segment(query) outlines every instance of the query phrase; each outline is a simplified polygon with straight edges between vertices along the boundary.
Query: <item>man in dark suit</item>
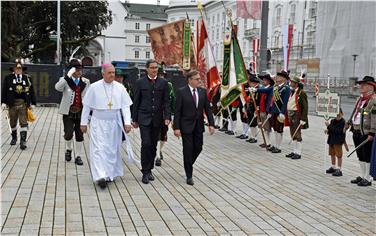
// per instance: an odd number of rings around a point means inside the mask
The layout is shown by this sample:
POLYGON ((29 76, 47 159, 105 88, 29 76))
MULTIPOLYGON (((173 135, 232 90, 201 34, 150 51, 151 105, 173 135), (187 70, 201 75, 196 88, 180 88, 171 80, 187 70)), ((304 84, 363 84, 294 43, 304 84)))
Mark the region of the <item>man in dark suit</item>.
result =
POLYGON ((177 91, 177 96, 175 110, 174 120, 173 124, 175 136, 179 137, 182 136, 183 144, 184 167, 187 179, 187 184, 192 185, 194 184, 192 177, 193 165, 202 150, 204 126, 204 113, 206 114, 209 125, 209 133, 213 134, 215 129, 214 126, 214 119, 207 96, 206 90, 202 88, 199 88, 200 84, 200 75, 198 71, 192 70, 186 74, 188 85, 181 88, 177 91))
POLYGON ((142 177, 142 181, 145 185, 154 180, 154 177, 151 171, 154 167, 154 161, 156 154, 157 144, 162 124, 169 125, 171 119, 169 95, 168 92, 168 84, 166 80, 162 79, 157 76, 158 68, 158 63, 154 60, 148 60, 146 63, 146 67, 147 75, 144 77, 136 81, 136 86, 134 94, 132 119, 133 123, 133 127, 137 128, 140 127, 141 141, 141 163, 143 176, 142 177))

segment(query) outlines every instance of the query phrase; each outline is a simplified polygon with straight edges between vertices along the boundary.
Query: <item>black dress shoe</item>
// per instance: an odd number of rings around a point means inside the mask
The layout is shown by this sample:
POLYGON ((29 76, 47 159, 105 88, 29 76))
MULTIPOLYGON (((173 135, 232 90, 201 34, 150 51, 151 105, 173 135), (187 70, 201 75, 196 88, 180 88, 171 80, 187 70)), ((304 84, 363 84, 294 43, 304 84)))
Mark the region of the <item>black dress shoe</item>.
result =
POLYGON ((78 165, 83 165, 83 162, 80 156, 77 156, 75 159, 75 164, 78 165))
POLYGON ((149 184, 149 175, 147 174, 143 174, 142 179, 142 183, 147 184, 149 184))
POLYGON ((357 177, 349 182, 352 182, 350 183, 357 184, 363 180, 364 179, 359 176, 357 177))
POLYGON ((292 157, 296 154, 292 152, 289 154, 285 155, 285 157, 291 158, 292 157))
POLYGON ((65 160, 67 161, 71 161, 72 158, 71 153, 72 155, 72 150, 66 150, 65 155, 65 160))
POLYGON ((161 166, 161 159, 159 158, 157 158, 155 162, 156 167, 157 166, 161 166))
POLYGON ((97 183, 99 187, 103 189, 106 188, 107 184, 106 180, 104 179, 106 178, 102 178, 98 180, 97 183))
POLYGON ((234 135, 235 133, 234 132, 229 130, 229 131, 224 132, 229 135, 234 135))
POLYGON ((217 125, 214 126, 215 129, 219 129, 221 127, 217 125))
POLYGON ((276 148, 273 146, 269 146, 271 147, 267 147, 267 150, 271 152, 276 148))
POLYGON ((186 182, 188 185, 192 185, 193 187, 194 183, 192 178, 188 178, 186 181, 186 182))
POLYGON ((228 129, 223 127, 224 128, 220 128, 219 131, 224 132, 228 131, 228 129))
POLYGON ((331 167, 330 168, 326 170, 327 175, 328 174, 331 174, 335 172, 337 170, 335 168, 331 167))
POLYGON ((292 157, 290 158, 294 160, 301 159, 301 155, 296 154, 292 156, 292 157))
POLYGON ((263 143, 259 145, 261 148, 268 148, 272 145, 267 145, 264 143, 263 143))
POLYGON ((253 138, 250 138, 248 142, 251 143, 257 143, 257 139, 253 138))
POLYGON ((240 138, 243 137, 243 134, 236 136, 236 138, 240 138))
POLYGON ((150 181, 154 181, 155 179, 152 173, 149 173, 148 176, 148 178, 150 181))
POLYGON ((333 176, 339 177, 343 175, 341 170, 340 169, 336 169, 334 173, 332 173, 332 177, 333 176))
POLYGON ((372 182, 365 179, 363 179, 358 183, 356 184, 359 186, 371 186, 372 184, 372 182))
POLYGON ((277 148, 275 148, 270 152, 275 153, 281 153, 281 150, 277 148))
POLYGON ((243 136, 239 138, 243 140, 244 139, 248 139, 248 136, 247 135, 243 135, 243 136))

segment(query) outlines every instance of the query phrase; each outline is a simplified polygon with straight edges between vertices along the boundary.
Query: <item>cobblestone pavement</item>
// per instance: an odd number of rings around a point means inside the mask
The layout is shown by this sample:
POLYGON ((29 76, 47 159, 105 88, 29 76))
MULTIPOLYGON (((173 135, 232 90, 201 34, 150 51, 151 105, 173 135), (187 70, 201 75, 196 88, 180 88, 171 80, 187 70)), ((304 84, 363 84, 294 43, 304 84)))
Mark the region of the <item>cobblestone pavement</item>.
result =
MULTIPOLYGON (((88 139, 86 135, 84 166, 77 166, 72 162, 65 162, 62 119, 56 108, 41 108, 36 109, 37 121, 30 126, 28 141, 28 148, 23 152, 16 146, 9 146, 10 136, 7 130, 6 119, 2 118, 1 148, 2 152, 1 179, 1 235, 8 235, 142 235, 376 235, 375 220, 376 186, 362 188, 348 182, 357 175, 359 167, 355 156, 344 160, 344 177, 335 177, 325 174, 325 170, 329 165, 329 159, 325 154, 325 137, 323 133, 323 118, 310 116, 310 129, 303 133, 303 156, 301 160, 293 160, 283 157, 293 149, 288 144, 288 132, 285 131, 281 154, 272 154, 260 148, 255 144, 250 144, 219 132, 212 136, 205 135, 204 149, 194 167, 195 186, 185 185, 181 140, 174 138, 171 131, 165 149, 162 167, 155 167, 154 174, 157 179, 147 186, 141 183, 141 174, 138 165, 128 164, 124 149, 125 175, 109 185, 107 189, 103 190, 93 183, 91 178, 88 155, 88 139)), ((140 142, 139 133, 137 129, 131 136, 136 157, 139 158, 140 142)), ((347 143, 352 144, 349 133, 347 143)))

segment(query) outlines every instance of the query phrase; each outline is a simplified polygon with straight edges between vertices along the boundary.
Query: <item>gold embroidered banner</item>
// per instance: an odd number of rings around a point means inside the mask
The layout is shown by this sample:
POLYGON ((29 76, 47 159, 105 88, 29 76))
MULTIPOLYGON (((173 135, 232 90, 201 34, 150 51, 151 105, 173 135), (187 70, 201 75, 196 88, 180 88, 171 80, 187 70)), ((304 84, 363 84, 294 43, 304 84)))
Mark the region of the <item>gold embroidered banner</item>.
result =
MULTIPOLYGON (((184 24, 186 20, 184 19, 178 21, 166 24, 156 28, 151 29, 147 31, 150 37, 152 49, 154 55, 154 59, 159 63, 163 63, 166 65, 174 65, 178 64, 183 69, 183 53, 184 44, 183 46, 184 30, 184 24)), ((194 49, 193 45, 191 43, 190 52, 190 60, 191 68, 196 68, 196 63, 194 49)))

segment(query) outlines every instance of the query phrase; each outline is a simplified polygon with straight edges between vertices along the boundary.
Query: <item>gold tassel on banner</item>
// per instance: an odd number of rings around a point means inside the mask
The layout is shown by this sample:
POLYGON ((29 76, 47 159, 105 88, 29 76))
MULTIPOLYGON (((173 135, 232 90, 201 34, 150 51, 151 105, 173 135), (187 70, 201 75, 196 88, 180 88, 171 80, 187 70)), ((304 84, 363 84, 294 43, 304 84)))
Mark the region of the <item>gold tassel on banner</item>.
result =
POLYGON ((32 113, 32 109, 31 108, 27 108, 27 121, 30 122, 34 122, 36 120, 36 116, 32 113))

